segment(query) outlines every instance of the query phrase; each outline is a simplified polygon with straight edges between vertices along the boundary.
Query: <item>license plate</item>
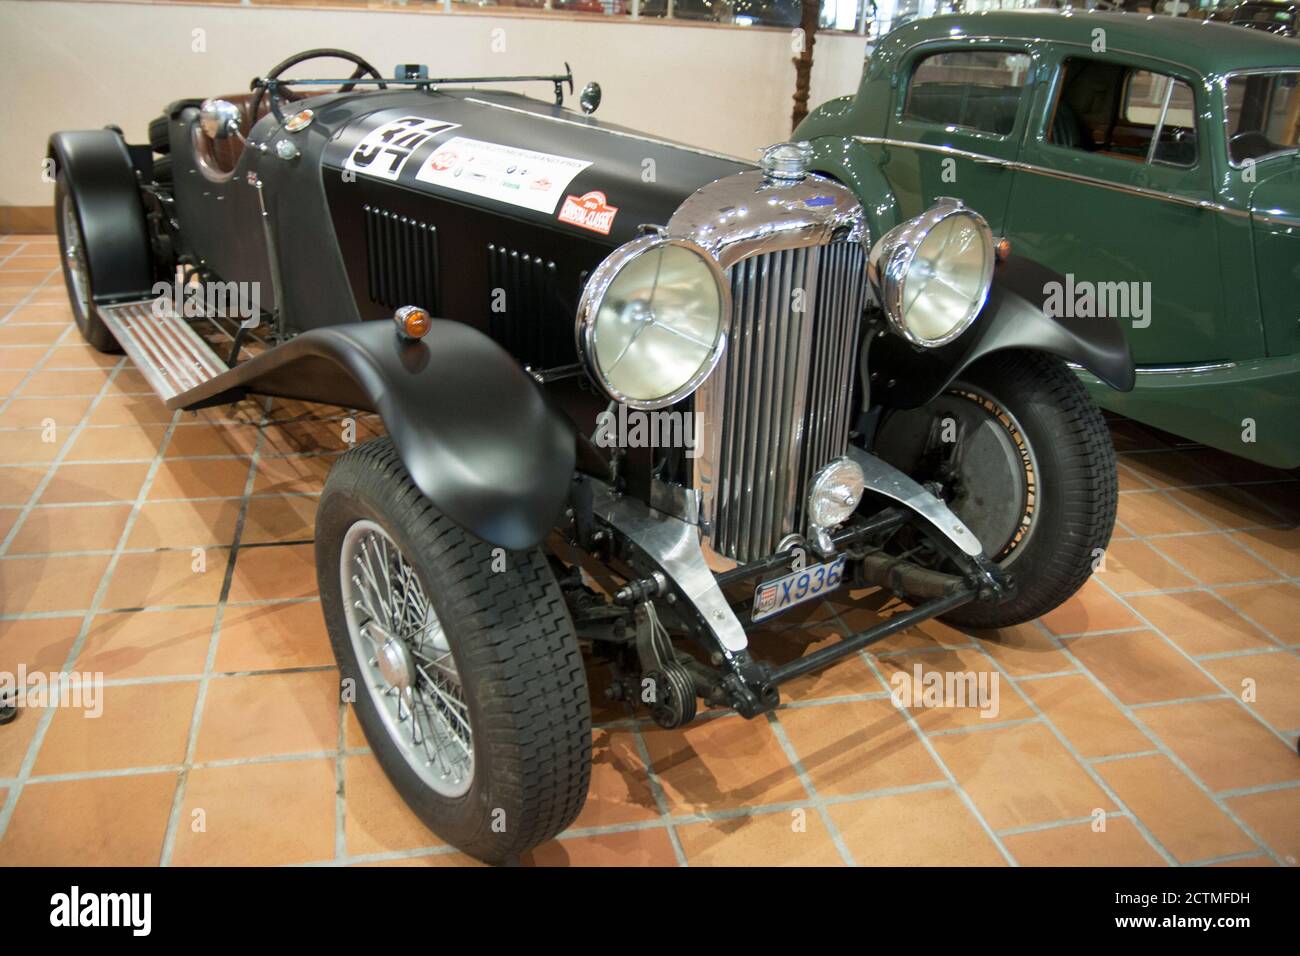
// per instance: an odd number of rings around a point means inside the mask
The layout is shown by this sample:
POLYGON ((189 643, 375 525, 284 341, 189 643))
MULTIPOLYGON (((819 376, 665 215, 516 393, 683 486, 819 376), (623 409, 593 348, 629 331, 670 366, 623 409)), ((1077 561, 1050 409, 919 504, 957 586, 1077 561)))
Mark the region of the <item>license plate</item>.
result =
POLYGON ((837 588, 842 582, 846 556, 840 556, 831 562, 794 571, 779 578, 759 584, 755 590, 752 621, 757 622, 773 616, 799 604, 812 600, 837 588))

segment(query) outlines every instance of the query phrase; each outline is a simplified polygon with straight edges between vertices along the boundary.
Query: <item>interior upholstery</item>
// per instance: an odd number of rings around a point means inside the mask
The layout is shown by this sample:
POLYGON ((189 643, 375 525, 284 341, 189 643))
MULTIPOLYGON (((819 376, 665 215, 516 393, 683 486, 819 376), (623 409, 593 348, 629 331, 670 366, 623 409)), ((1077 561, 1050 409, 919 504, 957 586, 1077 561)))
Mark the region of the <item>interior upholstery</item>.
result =
MULTIPOLYGON (((217 97, 231 103, 239 109, 241 115, 240 130, 241 136, 214 140, 205 135, 196 116, 191 126, 191 134, 197 167, 204 176, 215 182, 225 182, 231 178, 244 150, 246 139, 255 123, 269 112, 270 98, 264 94, 254 116, 253 109, 254 91, 217 97)), ((290 101, 300 98, 292 91, 283 89, 280 94, 281 100, 290 101)))

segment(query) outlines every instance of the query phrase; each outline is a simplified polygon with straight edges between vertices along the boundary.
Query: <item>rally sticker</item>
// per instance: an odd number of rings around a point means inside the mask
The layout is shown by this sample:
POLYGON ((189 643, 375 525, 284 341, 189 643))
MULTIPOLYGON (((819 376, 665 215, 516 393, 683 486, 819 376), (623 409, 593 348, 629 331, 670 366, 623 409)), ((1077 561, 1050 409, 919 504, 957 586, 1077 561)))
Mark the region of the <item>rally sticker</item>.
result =
POLYGON ((407 116, 383 124, 370 132, 357 144, 345 161, 345 169, 394 181, 398 179, 405 164, 412 153, 437 133, 456 128, 458 124, 420 117, 407 116))
POLYGON ((605 235, 609 234, 618 208, 608 205, 605 193, 598 191, 592 191, 580 196, 568 195, 558 215, 560 221, 591 230, 605 235))
POLYGON ((441 144, 423 164, 415 175, 419 181, 550 214, 554 212, 560 198, 574 178, 592 164, 587 161, 456 136, 441 144))

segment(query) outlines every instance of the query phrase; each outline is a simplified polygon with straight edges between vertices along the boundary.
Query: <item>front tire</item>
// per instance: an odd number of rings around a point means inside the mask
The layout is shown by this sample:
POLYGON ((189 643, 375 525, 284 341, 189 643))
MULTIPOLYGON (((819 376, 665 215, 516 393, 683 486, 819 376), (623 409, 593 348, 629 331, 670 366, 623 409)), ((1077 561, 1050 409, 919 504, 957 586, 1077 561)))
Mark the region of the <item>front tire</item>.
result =
POLYGON ((383 437, 348 452, 332 467, 317 513, 316 558, 322 608, 343 681, 352 680, 355 712, 379 763, 412 810, 443 840, 486 862, 503 862, 557 835, 575 819, 584 804, 590 779, 592 721, 583 660, 564 599, 542 551, 503 552, 474 537, 438 511, 415 487, 390 440, 383 437), (398 587, 380 600, 385 580, 398 587))
POLYGON ((1089 578, 1110 540, 1117 508, 1116 456, 1103 416, 1075 374, 1058 358, 1038 352, 1010 351, 992 355, 963 372, 944 394, 921 409, 893 413, 881 426, 876 448, 883 457, 921 481, 936 481, 946 489, 950 507, 975 532, 992 560, 1014 577, 1016 592, 1006 601, 969 603, 941 617, 945 622, 972 628, 1004 628, 1043 616, 1071 597, 1089 578), (934 447, 920 447, 948 421, 966 447, 948 471, 935 467, 934 447))

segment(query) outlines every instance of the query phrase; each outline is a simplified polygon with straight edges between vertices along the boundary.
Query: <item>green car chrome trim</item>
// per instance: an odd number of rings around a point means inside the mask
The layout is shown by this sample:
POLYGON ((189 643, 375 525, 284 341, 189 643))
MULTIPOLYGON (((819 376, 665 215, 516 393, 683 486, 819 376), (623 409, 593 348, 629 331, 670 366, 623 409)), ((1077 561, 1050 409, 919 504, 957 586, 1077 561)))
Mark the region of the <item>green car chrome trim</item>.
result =
POLYGON ((1300 416, 1296 415, 1294 396, 1300 395, 1300 356, 1290 356, 1185 368, 1139 368, 1134 389, 1127 393, 1116 392, 1084 370, 1075 371, 1101 407, 1175 434, 1190 436, 1207 445, 1280 469, 1300 468, 1300 416), (1254 442, 1243 441, 1243 434, 1253 421, 1254 442))
MULTIPOLYGON (((1073 181, 1135 195, 1148 197, 1230 215, 1249 216, 1249 212, 1237 210, 1214 202, 1191 199, 1171 193, 1114 183, 1100 178, 1061 171, 1013 160, 1009 160, 947 146, 890 138, 855 135, 852 139, 867 145, 881 145, 922 150, 969 159, 977 163, 1001 166, 1008 169, 1073 181)), ((1298 220, 1276 219, 1271 218, 1267 221, 1289 224, 1300 224, 1298 220)))

